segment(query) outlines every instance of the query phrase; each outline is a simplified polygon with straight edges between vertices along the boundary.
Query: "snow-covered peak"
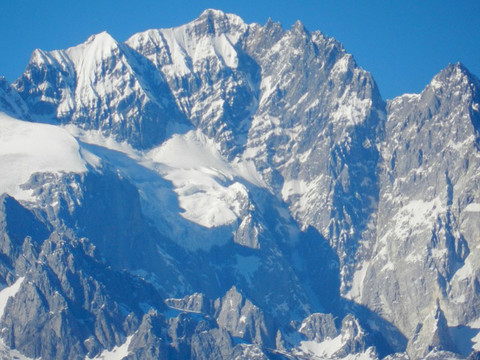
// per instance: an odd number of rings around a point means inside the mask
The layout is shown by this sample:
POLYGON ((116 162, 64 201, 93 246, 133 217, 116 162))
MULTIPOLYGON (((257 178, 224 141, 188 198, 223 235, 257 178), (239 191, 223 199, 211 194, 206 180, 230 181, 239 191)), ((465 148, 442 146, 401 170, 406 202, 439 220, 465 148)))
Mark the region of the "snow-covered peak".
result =
POLYGON ((132 48, 144 54, 158 67, 168 66, 162 70, 175 76, 182 76, 196 71, 196 65, 201 68, 201 63, 206 59, 217 58, 219 63, 231 68, 236 68, 238 64, 238 56, 235 47, 242 36, 246 33, 248 26, 240 17, 232 14, 226 14, 220 11, 211 9, 203 12, 200 17, 180 27, 156 30, 151 30, 133 35, 126 43, 132 48))
POLYGON ((47 64, 51 64, 51 60, 49 56, 48 57, 48 53, 43 50, 39 49, 35 49, 32 54, 30 60, 30 64, 41 64, 45 63, 47 64))
POLYGON ((110 35, 106 31, 90 36, 85 42, 77 46, 69 48, 65 52, 75 65, 76 68, 80 66, 87 67, 104 59, 112 55, 113 51, 118 48, 118 42, 110 35))
POLYGON ((97 60, 106 58, 111 55, 114 49, 118 48, 118 43, 112 36, 105 31, 91 36, 83 43, 69 48, 65 50, 60 50, 46 51, 39 49, 35 49, 32 54, 30 60, 30 65, 55 65, 59 63, 61 64, 70 59, 75 66, 75 67, 80 66, 84 63, 89 61, 88 59, 92 60, 97 59, 97 60))
MULTIPOLYGON (((212 9, 205 9, 196 21, 195 19, 193 22, 199 22, 205 20, 205 19, 212 22, 216 24, 226 25, 227 23, 230 27, 234 27, 234 26, 242 28, 247 26, 246 25, 242 18, 235 14, 227 13, 220 10, 212 9)), ((219 27, 215 27, 215 30, 221 30, 219 31, 225 30, 225 28, 219 27)))
POLYGON ((108 44, 116 44, 116 40, 106 31, 102 31, 102 32, 95 34, 91 35, 86 41, 87 44, 96 42, 97 43, 101 42, 99 43, 106 44, 108 47, 108 44))
POLYGON ((218 10, 208 9, 203 12, 198 18, 182 26, 170 29, 165 29, 164 31, 170 30, 176 33, 178 39, 181 43, 185 43, 188 37, 192 41, 198 40, 199 38, 208 37, 220 38, 220 37, 225 36, 232 44, 236 44, 239 39, 247 30, 248 26, 239 16, 232 14, 228 14, 218 10), (178 36, 183 37, 182 41, 178 36))

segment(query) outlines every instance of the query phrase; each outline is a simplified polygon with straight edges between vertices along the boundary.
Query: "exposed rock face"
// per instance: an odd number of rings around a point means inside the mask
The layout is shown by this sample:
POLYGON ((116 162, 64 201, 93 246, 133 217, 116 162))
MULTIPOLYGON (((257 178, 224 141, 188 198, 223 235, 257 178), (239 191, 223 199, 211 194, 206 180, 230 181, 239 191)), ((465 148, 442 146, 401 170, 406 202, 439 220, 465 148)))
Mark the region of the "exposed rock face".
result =
POLYGON ((152 286, 125 273, 116 272, 99 261, 94 247, 88 240, 71 238, 72 234, 51 233, 34 214, 24 208, 13 199, 3 195, 2 200, 2 218, 8 221, 2 224, 3 244, 10 243, 11 247, 2 249, 3 264, 9 265, 9 271, 3 280, 11 287, 13 276, 22 276, 15 295, 6 304, 2 320, 3 340, 8 347, 15 348, 30 357, 57 358, 73 358, 82 354, 94 354, 103 348, 109 348, 122 342, 126 334, 138 326, 138 317, 142 312, 139 304, 143 303, 163 309, 161 299, 152 286), (19 228, 15 222, 25 223, 26 227, 19 228), (13 217, 14 221, 7 220, 13 217))
POLYGON ((425 358, 432 350, 451 351, 455 351, 457 350, 450 336, 446 319, 438 303, 435 310, 426 318, 424 322, 418 325, 412 338, 411 338, 407 347, 407 352, 411 358, 425 358))
POLYGON ((338 332, 336 328, 332 314, 323 314, 315 313, 306 318, 302 323, 299 329, 299 333, 305 335, 308 340, 312 341, 321 342, 327 338, 333 338, 337 336, 338 332))
POLYGON ((477 318, 478 300, 477 272, 475 262, 478 240, 475 222, 478 199, 478 127, 480 116, 477 105, 480 101, 478 80, 460 64, 450 66, 437 75, 420 95, 405 95, 392 101, 389 105, 389 116, 386 125, 386 140, 382 147, 381 189, 378 214, 377 239, 371 258, 365 260, 362 271, 358 273, 358 279, 363 283, 352 297, 374 309, 396 324, 408 337, 412 336, 417 326, 432 310, 438 297, 450 327, 465 324, 477 318), (393 306, 397 300, 402 306, 393 306))
POLYGON ((13 87, 9 84, 5 78, 0 77, 0 107, 1 111, 6 113, 17 118, 23 119, 27 120, 30 119, 29 110, 21 97, 13 87))
POLYGON ((0 299, 1 355, 72 359, 114 355, 131 359, 220 359, 335 358, 444 359, 475 355, 479 325, 480 143, 480 81, 460 64, 448 66, 419 94, 401 96, 385 104, 371 75, 360 67, 335 39, 307 30, 299 21, 286 31, 278 23, 246 24, 237 16, 207 9, 198 19, 177 28, 145 31, 120 44, 106 33, 94 35, 81 45, 60 51, 35 51, 24 74, 11 85, 0 78, 0 194, 0 231, 0 299))
POLYGON ((250 343, 255 343, 259 345, 268 345, 273 337, 271 333, 271 329, 263 313, 263 311, 246 299, 234 287, 228 291, 224 297, 215 302, 216 314, 215 314, 217 322, 221 327, 226 329, 234 336, 242 339, 250 343))

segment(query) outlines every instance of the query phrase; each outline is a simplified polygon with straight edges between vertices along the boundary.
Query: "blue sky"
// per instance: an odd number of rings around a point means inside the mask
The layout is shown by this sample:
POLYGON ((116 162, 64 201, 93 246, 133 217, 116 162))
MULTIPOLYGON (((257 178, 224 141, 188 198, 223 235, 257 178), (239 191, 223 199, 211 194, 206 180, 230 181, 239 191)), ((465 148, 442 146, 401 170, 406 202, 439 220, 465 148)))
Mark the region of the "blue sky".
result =
POLYGON ((363 0, 258 0, 254 1, 248 0, 118 0, 114 1, 88 0, 0 0, 0 74, 12 82, 22 73, 34 48, 40 48, 46 50, 63 49, 83 42, 89 35, 106 30, 119 41, 125 41, 131 34, 148 29, 177 26, 194 19, 206 8, 214 8, 238 14, 248 23, 255 22, 264 24, 269 17, 288 28, 299 18, 309 30, 319 30, 343 43, 347 51, 353 54, 360 66, 371 72, 375 78, 385 99, 409 92, 420 92, 431 78, 449 63, 462 62, 476 75, 480 77, 480 0, 474 0, 363 0))

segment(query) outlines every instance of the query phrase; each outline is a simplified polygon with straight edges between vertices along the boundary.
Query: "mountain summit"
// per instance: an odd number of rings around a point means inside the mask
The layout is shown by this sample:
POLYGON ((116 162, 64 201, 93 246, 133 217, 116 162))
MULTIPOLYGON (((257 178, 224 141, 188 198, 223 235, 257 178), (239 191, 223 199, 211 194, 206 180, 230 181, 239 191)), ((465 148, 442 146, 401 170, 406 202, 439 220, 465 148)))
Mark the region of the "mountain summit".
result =
POLYGON ((0 77, 0 293, 1 356, 7 358, 79 359, 121 358, 136 359, 462 359, 480 350, 479 285, 480 164, 479 131, 480 81, 461 64, 447 66, 418 94, 406 94, 385 103, 371 74, 362 69, 338 41, 317 31, 309 31, 299 20, 289 30, 270 20, 264 25, 245 23, 239 16, 210 9, 191 22, 175 28, 150 30, 136 34, 121 44, 104 31, 69 49, 52 51, 35 50, 23 75, 11 85, 0 77))

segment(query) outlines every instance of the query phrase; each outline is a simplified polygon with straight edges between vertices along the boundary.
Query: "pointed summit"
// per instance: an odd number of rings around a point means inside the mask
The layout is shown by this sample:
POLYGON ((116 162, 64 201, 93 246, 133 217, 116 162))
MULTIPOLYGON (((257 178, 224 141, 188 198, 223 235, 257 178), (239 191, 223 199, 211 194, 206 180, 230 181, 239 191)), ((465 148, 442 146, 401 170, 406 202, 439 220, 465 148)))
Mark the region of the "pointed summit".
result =
POLYGON ((106 44, 110 45, 117 44, 116 40, 106 31, 102 31, 102 32, 92 35, 87 39, 86 43, 100 42, 106 44))
POLYGON ((415 332, 409 342, 407 348, 407 353, 413 358, 424 358, 432 349, 456 352, 458 351, 452 339, 449 331, 448 324, 443 311, 440 306, 438 298, 436 304, 428 316, 424 319, 423 323, 419 323, 415 332))
POLYGON ((198 19, 194 20, 193 23, 206 21, 214 26, 214 31, 218 32, 219 30, 225 32, 232 28, 239 27, 246 27, 246 25, 242 18, 234 14, 226 13, 220 10, 212 9, 205 9, 201 14, 198 19))
POLYGON ((96 52, 104 53, 118 47, 117 42, 108 32, 104 31, 97 34, 95 34, 89 37, 84 44, 79 46, 85 45, 83 46, 90 48, 96 52))
POLYGON ((305 26, 304 25, 300 20, 298 20, 292 25, 291 30, 293 32, 294 32, 302 34, 307 34, 309 33, 305 26))
POLYGON ((102 60, 111 57, 114 51, 119 48, 119 44, 110 34, 105 31, 91 36, 85 41, 85 42, 77 46, 67 49, 65 52, 71 60, 78 72, 81 68, 81 72, 89 71, 96 67, 98 63, 102 62, 102 60))
POLYGON ((43 50, 39 49, 35 49, 32 53, 32 54, 30 58, 30 63, 34 63, 39 64, 44 63, 48 63, 52 60, 49 60, 48 54, 43 50))
POLYGON ((213 18, 222 18, 226 16, 226 13, 220 10, 210 8, 204 10, 199 17, 200 18, 208 17, 213 18))
POLYGON ((450 64, 445 68, 438 73, 432 80, 429 85, 433 90, 437 90, 442 88, 456 86, 460 86, 465 89, 472 86, 480 87, 480 83, 479 79, 468 70, 467 67, 460 62, 454 64, 450 64))

